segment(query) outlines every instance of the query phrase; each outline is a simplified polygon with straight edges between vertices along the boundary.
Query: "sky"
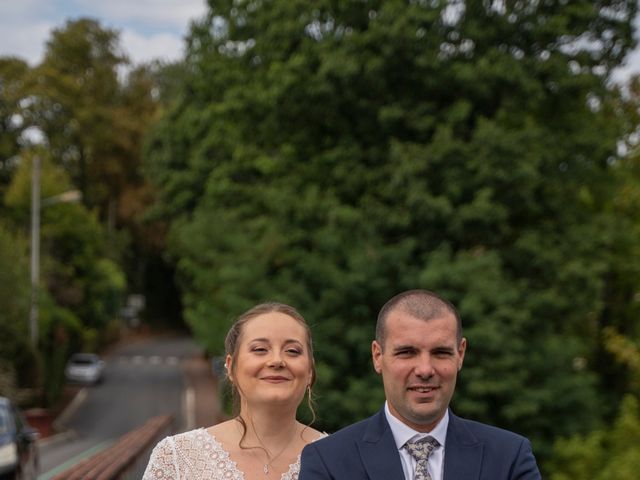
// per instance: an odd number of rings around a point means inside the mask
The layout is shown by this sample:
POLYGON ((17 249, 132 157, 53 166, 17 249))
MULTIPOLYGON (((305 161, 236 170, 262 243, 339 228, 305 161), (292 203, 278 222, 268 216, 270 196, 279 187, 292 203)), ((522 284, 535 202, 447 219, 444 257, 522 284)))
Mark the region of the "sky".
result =
POLYGON ((192 20, 201 18, 206 11, 206 0, 0 0, 0 56, 18 56, 34 67, 42 60, 46 44, 52 29, 63 27, 67 20, 88 17, 97 19, 103 27, 120 31, 120 45, 134 64, 146 62, 156 59, 171 61, 180 59, 184 51, 184 37, 187 33, 192 20))
MULTIPOLYGON (((174 61, 181 58, 184 51, 184 37, 187 33, 192 20, 201 18, 206 11, 206 0, 0 0, 0 56, 18 56, 34 67, 42 60, 46 42, 52 29, 63 27, 67 20, 83 17, 90 17, 98 20, 102 26, 119 31, 121 47, 134 64, 156 60, 174 61)), ((614 73, 614 81, 623 82, 632 74, 640 74, 640 47, 628 56, 626 65, 614 73)), ((640 29, 640 16, 635 21, 637 36, 640 29)))

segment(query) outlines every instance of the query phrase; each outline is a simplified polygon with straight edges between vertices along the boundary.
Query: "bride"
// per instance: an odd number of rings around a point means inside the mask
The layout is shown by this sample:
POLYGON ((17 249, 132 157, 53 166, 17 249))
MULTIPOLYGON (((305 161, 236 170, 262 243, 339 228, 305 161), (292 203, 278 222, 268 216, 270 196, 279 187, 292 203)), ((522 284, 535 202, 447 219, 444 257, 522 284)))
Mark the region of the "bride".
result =
POLYGON ((228 332, 225 342, 227 376, 231 383, 237 417, 204 429, 198 429, 166 438, 155 446, 142 480, 193 479, 264 479, 297 480, 300 468, 300 452, 305 445, 326 435, 297 421, 296 412, 306 393, 311 408, 311 388, 315 380, 315 371, 310 330, 305 320, 292 306, 276 303, 258 304, 240 316, 228 332))

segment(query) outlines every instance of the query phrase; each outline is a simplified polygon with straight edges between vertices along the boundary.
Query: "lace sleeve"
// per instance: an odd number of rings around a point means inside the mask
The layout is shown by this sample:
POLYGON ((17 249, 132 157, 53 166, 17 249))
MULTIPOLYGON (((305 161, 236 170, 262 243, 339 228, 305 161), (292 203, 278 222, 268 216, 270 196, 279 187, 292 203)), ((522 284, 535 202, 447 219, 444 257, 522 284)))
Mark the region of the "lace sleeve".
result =
POLYGON ((179 474, 177 464, 177 458, 174 441, 171 437, 167 437, 158 443, 153 450, 148 464, 143 476, 142 480, 156 480, 179 479, 179 474))

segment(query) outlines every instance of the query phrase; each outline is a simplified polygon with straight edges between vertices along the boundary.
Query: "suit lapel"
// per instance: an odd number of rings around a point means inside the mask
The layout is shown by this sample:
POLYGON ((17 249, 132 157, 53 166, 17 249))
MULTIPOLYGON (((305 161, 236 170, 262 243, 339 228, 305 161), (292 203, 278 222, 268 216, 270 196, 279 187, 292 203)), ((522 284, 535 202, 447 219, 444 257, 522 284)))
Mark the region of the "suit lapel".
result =
POLYGON ((363 465, 364 465, 368 475, 371 480, 400 480, 404 478, 400 457, 390 428, 385 417, 383 409, 370 419, 368 427, 362 439, 357 444, 363 465))
POLYGON ((450 416, 446 439, 444 465, 444 480, 476 480, 480 478, 484 446, 468 429, 460 418, 455 416, 450 410, 449 412, 450 416))

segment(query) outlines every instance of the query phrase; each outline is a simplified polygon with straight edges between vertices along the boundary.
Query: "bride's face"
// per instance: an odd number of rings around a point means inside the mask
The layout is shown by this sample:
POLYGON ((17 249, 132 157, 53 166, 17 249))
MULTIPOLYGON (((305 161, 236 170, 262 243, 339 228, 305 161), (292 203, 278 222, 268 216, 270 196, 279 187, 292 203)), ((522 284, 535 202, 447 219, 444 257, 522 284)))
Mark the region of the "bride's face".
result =
POLYGON ((275 405, 288 405, 296 409, 302 400, 306 389, 312 379, 312 366, 308 344, 307 330, 298 320, 279 312, 270 312, 258 316, 248 321, 243 327, 239 342, 235 365, 230 355, 226 357, 227 369, 240 394, 242 407, 256 403, 267 403, 275 405))

